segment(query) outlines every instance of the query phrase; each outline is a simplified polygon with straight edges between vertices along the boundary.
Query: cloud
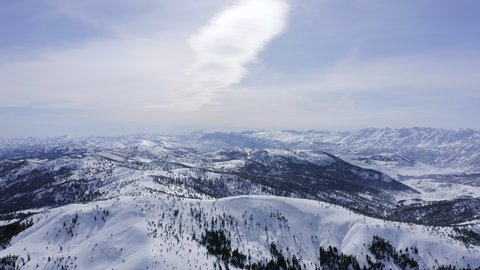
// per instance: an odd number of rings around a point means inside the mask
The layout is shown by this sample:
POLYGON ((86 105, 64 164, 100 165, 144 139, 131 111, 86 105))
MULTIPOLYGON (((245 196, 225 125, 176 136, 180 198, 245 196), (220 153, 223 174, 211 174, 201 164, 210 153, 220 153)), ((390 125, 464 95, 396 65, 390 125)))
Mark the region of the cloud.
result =
MULTIPOLYGON (((133 4, 127 1, 106 0, 101 3, 94 0, 80 1, 38 0, 43 3, 39 18, 29 24, 26 31, 17 31, 17 35, 27 41, 19 45, 12 41, 9 47, 0 46, 0 79, 2 86, 0 93, 0 106, 34 106, 107 110, 115 114, 120 110, 131 109, 149 111, 149 109, 168 105, 169 99, 179 89, 186 89, 191 83, 184 69, 193 61, 187 39, 207 20, 226 4, 220 5, 217 0, 170 2, 151 0, 140 0, 133 4), (57 30, 52 25, 60 25, 57 30)), ((26 7, 17 7, 14 13, 18 17, 9 18, 14 24, 24 17, 26 7)))
MULTIPOLYGON (((232 0, 172 1, 140 0, 135 2, 106 0, 101 3, 95 0, 76 1, 38 0, 50 4, 31 11, 38 15, 20 29, 16 27, 29 13, 22 9, 32 6, 20 5, 15 12, 8 12, 12 29, 20 39, 3 38, 8 46, 0 46, 0 123, 8 128, 4 132, 29 135, 39 132, 54 134, 76 132, 72 126, 78 126, 79 133, 90 134, 105 130, 109 132, 172 132, 199 129, 327 128, 340 129, 374 126, 435 125, 446 127, 478 127, 480 68, 478 61, 479 49, 460 46, 461 42, 445 35, 443 44, 456 45, 448 47, 428 45, 428 50, 414 45, 425 43, 417 36, 429 29, 424 29, 414 35, 405 30, 392 43, 405 39, 411 46, 385 44, 384 36, 397 37, 388 27, 371 32, 372 27, 360 27, 351 21, 359 22, 367 13, 361 16, 345 12, 344 4, 333 10, 319 1, 257 0, 232 0), (281 35, 271 53, 259 56, 275 37, 281 35), (287 20, 291 31, 286 32, 287 20), (362 42, 351 41, 360 37, 362 42), (1 107, 14 108, 2 111, 1 107), (254 62, 261 57, 262 63, 254 62)), ((369 13, 376 25, 380 19, 369 13)))
POLYGON ((188 84, 182 84, 186 77, 181 71, 184 66, 188 64, 189 59, 184 52, 188 49, 179 42, 180 38, 166 34, 148 38, 138 38, 132 39, 125 37, 92 40, 78 47, 49 52, 32 59, 0 63, 0 80, 5 85, 0 94, 0 106, 25 106, 33 104, 39 104, 43 106, 70 108, 121 110, 128 108, 143 108, 151 105, 166 104, 169 91, 188 84))
POLYGON ((476 74, 480 71, 478 65, 466 56, 446 56, 439 53, 431 53, 433 54, 415 55, 403 55, 400 57, 394 57, 370 60, 366 61, 351 59, 347 59, 341 62, 328 71, 316 76, 316 80, 312 85, 318 91, 326 92, 331 91, 361 92, 382 91, 406 91, 410 90, 428 92, 450 91, 453 89, 462 89, 467 90, 476 89, 480 82, 479 78, 476 74))
POLYGON ((212 18, 210 22, 189 39, 189 43, 195 58, 186 71, 192 80, 190 87, 179 92, 174 98, 173 108, 184 110, 196 109, 210 103, 220 91, 225 90, 241 81, 247 73, 247 64, 254 62, 260 51, 274 38, 280 34, 286 25, 289 6, 286 0, 242 0, 237 4, 221 12, 212 18))
POLYGON ((414 54, 368 59, 355 57, 349 54, 330 67, 317 70, 312 69, 301 73, 283 73, 261 74, 262 78, 254 78, 261 82, 251 87, 271 88, 278 92, 282 90, 288 92, 301 92, 305 94, 352 93, 364 94, 369 93, 392 93, 409 95, 413 92, 417 95, 447 94, 452 92, 456 95, 473 95, 479 97, 478 92, 480 65, 469 55, 461 55, 446 51, 439 51, 426 54, 414 54), (264 76, 269 80, 262 80, 264 76))

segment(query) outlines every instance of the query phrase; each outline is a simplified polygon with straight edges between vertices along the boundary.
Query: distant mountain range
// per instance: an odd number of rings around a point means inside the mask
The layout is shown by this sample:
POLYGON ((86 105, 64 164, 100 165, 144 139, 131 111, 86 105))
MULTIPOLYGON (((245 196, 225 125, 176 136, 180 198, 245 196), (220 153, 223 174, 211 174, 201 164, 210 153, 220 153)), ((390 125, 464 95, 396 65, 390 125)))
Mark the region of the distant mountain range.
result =
POLYGON ((408 166, 413 162, 422 163, 442 168, 451 168, 474 172, 480 171, 480 132, 469 129, 450 130, 444 129, 422 128, 396 129, 384 128, 382 129, 364 129, 356 131, 337 132, 321 131, 296 131, 262 132, 222 133, 205 134, 202 138, 210 140, 217 140, 226 146, 257 147, 263 147, 267 146, 288 148, 315 149, 350 158, 356 157, 385 156, 388 160, 392 157, 406 163, 400 164, 400 166, 408 166))
POLYGON ((0 153, 4 159, 9 156, 15 151, 30 149, 43 150, 53 155, 56 148, 64 150, 71 149, 100 149, 130 146, 139 140, 150 140, 157 143, 188 147, 199 149, 213 149, 239 147, 244 148, 275 148, 320 150, 336 155, 351 157, 365 157, 385 155, 387 159, 395 158, 407 161, 400 166, 409 165, 414 162, 427 164, 440 168, 456 169, 468 172, 480 172, 480 131, 469 129, 454 129, 415 128, 393 129, 389 128, 375 129, 371 128, 354 131, 337 132, 325 131, 280 131, 276 132, 258 131, 249 131, 233 133, 225 133, 221 132, 209 133, 200 131, 184 135, 173 136, 135 135, 110 138, 106 137, 91 137, 77 138, 69 136, 50 138, 14 138, 10 139, 0 138, 0 153))

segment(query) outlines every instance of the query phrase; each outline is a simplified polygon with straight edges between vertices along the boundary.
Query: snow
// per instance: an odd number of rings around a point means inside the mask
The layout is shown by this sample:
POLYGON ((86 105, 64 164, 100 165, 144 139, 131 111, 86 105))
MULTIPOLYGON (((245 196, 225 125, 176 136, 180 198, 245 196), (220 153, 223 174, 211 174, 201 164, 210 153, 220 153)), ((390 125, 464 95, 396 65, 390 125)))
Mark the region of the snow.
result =
POLYGON ((441 264, 453 264, 457 266, 480 265, 480 248, 468 247, 448 236, 452 230, 448 228, 439 228, 385 221, 359 215, 339 206, 311 200, 266 196, 243 196, 214 200, 198 200, 175 197, 152 192, 138 196, 121 196, 113 199, 85 204, 73 204, 44 211, 31 217, 35 224, 14 238, 10 247, 0 252, 0 257, 13 254, 31 258, 22 269, 35 269, 37 264, 43 269, 58 269, 62 264, 79 269, 187 269, 212 269, 216 259, 207 253, 205 248, 192 239, 193 232, 199 237, 204 230, 204 223, 195 219, 190 213, 198 212, 208 224, 212 218, 225 218, 226 222, 222 228, 220 224, 214 226, 231 232, 232 248, 236 248, 256 259, 268 257, 268 249, 271 242, 275 242, 279 249, 298 256, 307 264, 307 269, 313 269, 317 259, 319 246, 334 245, 347 254, 356 254, 361 263, 365 263, 365 254, 370 254, 364 244, 369 243, 374 235, 380 235, 391 242, 397 249, 413 246, 418 247, 420 267, 430 268, 436 264, 435 259, 441 264), (78 218, 76 225, 71 221, 77 214, 78 218))
MULTIPOLYGON (((258 195, 232 197, 216 200, 185 185, 185 181, 206 181, 213 186, 226 178, 226 190, 237 191, 235 171, 251 160, 266 164, 273 162, 310 162, 321 166, 333 164, 338 159, 322 151, 330 152, 358 166, 377 170, 389 175, 373 174, 352 170, 365 178, 387 182, 397 179, 421 192, 391 192, 397 201, 405 200, 405 204, 480 197, 480 185, 474 173, 480 171, 480 132, 471 130, 446 130, 414 128, 410 129, 370 129, 348 132, 303 131, 257 132, 233 134, 241 139, 220 145, 229 147, 219 151, 218 140, 201 139, 207 134, 203 133, 181 136, 136 135, 113 138, 82 138, 66 137, 43 139, 36 138, 0 139, 0 154, 13 158, 3 161, 6 165, 26 163, 11 175, 0 178, 2 184, 30 173, 34 170, 56 172, 65 167, 73 169, 71 175, 60 176, 56 183, 75 180, 88 182, 92 189, 101 193, 101 200, 82 204, 72 204, 52 209, 44 208, 20 211, 25 213, 32 212, 34 225, 13 238, 11 247, 0 251, 0 258, 12 253, 30 259, 23 269, 57 269, 63 266, 81 269, 212 269, 217 259, 207 253, 205 248, 192 238, 194 233, 198 238, 210 224, 212 218, 225 219, 226 225, 214 224, 216 229, 224 229, 231 234, 232 246, 255 259, 269 258, 269 246, 272 241, 288 255, 297 255, 312 270, 318 262, 318 247, 333 245, 345 253, 356 255, 363 265, 366 254, 370 254, 365 245, 371 241, 373 235, 379 235, 388 240, 398 249, 413 246, 419 249, 418 259, 422 268, 431 269, 439 264, 480 266, 480 247, 468 246, 452 238, 453 228, 433 227, 386 221, 367 217, 328 203, 308 200, 263 195, 266 191, 259 186, 252 186, 249 193, 258 195), (24 149, 27 154, 19 160, 12 149, 24 149), (59 150, 61 157, 46 158, 41 155, 59 150), (252 139, 260 147, 256 148, 245 147, 252 139), (191 213, 202 213, 199 221, 191 213), (72 223, 78 214, 78 223, 72 223)), ((480 232, 480 220, 472 220, 460 225, 480 232)), ((0 227, 18 220, 0 221, 0 227)), ((360 193, 366 199, 374 198, 372 194, 360 193)))
POLYGON ((437 168, 450 168, 470 172, 480 172, 480 132, 469 129, 450 129, 415 128, 403 129, 379 128, 381 129, 365 129, 354 131, 339 132, 321 131, 305 131, 253 132, 247 135, 252 138, 275 142, 284 146, 298 148, 323 150, 338 155, 351 158, 358 155, 386 155, 390 154, 404 156, 417 162, 433 165, 437 168))
POLYGON ((480 187, 477 186, 465 185, 457 183, 453 183, 438 181, 434 179, 409 179, 401 182, 421 192, 421 194, 416 196, 413 193, 408 195, 421 199, 425 201, 429 201, 450 200, 458 198, 476 198, 480 197, 480 187))

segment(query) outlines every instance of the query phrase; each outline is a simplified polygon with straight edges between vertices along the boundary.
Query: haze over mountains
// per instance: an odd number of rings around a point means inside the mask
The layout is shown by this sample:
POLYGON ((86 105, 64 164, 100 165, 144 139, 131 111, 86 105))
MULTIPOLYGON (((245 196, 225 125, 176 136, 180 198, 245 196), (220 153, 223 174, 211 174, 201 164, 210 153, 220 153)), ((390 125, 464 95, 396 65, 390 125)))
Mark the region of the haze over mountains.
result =
POLYGON ((5 268, 40 269, 107 269, 200 269, 229 268, 268 269, 285 264, 289 269, 332 269, 348 265, 353 269, 364 266, 370 269, 436 269, 442 266, 480 267, 480 172, 480 132, 473 130, 451 130, 424 128, 406 129, 369 129, 347 132, 307 131, 248 131, 236 133, 217 133, 198 132, 182 135, 135 135, 112 137, 3 138, 0 142, 0 204, 2 245, 0 265, 5 268), (212 248, 219 242, 223 249, 212 248))

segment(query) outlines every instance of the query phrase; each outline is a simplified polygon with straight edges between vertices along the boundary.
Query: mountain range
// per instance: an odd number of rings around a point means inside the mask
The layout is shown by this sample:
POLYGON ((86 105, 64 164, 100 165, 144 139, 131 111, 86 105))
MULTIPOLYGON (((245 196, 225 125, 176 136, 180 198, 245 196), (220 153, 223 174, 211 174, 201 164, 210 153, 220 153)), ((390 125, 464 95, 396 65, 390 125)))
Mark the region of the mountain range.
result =
POLYGON ((441 267, 455 266, 468 269, 480 266, 480 132, 473 130, 452 130, 425 128, 395 129, 386 128, 340 132, 318 131, 294 131, 196 132, 180 135, 157 135, 143 134, 113 137, 0 138, 0 238, 0 269, 86 269, 335 269, 449 269, 441 267))

